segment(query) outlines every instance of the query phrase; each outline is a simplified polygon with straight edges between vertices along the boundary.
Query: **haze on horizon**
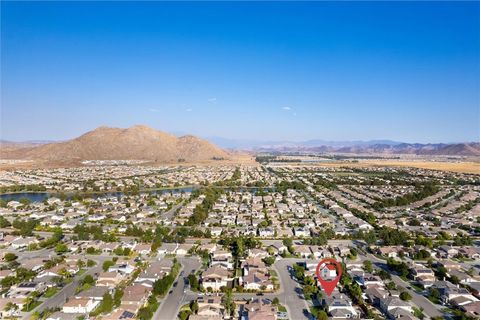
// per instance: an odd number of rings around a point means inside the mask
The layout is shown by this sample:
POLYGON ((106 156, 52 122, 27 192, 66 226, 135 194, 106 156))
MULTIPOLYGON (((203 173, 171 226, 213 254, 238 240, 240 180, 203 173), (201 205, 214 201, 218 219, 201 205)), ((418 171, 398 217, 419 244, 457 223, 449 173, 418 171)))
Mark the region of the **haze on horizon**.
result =
POLYGON ((99 126, 125 127, 144 124, 163 131, 189 133, 204 137, 221 137, 234 139, 299 141, 312 139, 333 140, 365 140, 388 139, 406 142, 455 142, 480 141, 480 2, 474 2, 338 2, 290 3, 282 2, 215 2, 207 3, 167 2, 15 2, 1 1, 1 100, 0 139, 17 141, 34 140, 62 140, 75 137, 99 126))

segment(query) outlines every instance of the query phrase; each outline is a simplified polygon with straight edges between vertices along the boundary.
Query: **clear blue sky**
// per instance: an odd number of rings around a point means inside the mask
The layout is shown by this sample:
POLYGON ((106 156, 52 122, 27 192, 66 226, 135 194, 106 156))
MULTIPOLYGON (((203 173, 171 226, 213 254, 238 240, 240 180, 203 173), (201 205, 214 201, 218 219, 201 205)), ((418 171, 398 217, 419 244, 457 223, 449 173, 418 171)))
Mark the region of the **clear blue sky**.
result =
POLYGON ((212 2, 208 3, 49 2, 1 2, 1 78, 2 82, 1 109, 1 139, 13 140, 71 138, 101 125, 127 127, 136 124, 145 124, 164 131, 190 133, 205 137, 218 136, 229 138, 295 140, 314 139, 347 140, 390 139, 411 142, 452 142, 480 140, 480 3, 415 2, 265 3, 212 2))

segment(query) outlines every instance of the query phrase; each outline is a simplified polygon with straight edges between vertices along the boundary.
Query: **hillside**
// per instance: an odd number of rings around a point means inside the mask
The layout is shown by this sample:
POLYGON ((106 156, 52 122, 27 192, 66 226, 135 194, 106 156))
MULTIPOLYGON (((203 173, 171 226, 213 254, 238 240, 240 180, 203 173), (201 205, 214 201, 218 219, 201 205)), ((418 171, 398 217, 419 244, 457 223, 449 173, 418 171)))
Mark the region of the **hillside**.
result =
POLYGON ((159 162, 176 162, 180 159, 187 161, 194 161, 209 160, 213 158, 227 158, 230 154, 205 140, 200 139, 193 136, 185 136, 178 138, 176 136, 141 125, 137 125, 126 129, 105 127, 100 127, 77 138, 67 141, 17 149, 2 149, 1 155, 2 159, 24 159, 52 161, 107 160, 147 160, 159 162))

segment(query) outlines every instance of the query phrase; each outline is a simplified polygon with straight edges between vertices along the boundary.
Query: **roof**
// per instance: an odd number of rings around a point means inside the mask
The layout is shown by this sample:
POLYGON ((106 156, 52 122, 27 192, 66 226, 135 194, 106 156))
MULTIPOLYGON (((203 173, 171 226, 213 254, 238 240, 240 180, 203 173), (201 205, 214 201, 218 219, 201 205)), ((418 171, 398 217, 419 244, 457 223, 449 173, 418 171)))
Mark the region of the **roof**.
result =
POLYGON ((83 297, 88 298, 86 297, 96 298, 103 297, 104 294, 110 290, 108 288, 103 286, 99 287, 98 286, 94 286, 77 294, 78 297, 83 297))
POLYGON ((76 298, 71 299, 64 304, 63 306, 66 307, 70 307, 85 306, 92 300, 89 298, 78 298, 74 297, 76 298))
POLYGON ((211 267, 204 271, 202 275, 202 278, 214 277, 217 276, 221 278, 226 278, 230 275, 229 274, 228 270, 217 265, 212 267, 211 267))

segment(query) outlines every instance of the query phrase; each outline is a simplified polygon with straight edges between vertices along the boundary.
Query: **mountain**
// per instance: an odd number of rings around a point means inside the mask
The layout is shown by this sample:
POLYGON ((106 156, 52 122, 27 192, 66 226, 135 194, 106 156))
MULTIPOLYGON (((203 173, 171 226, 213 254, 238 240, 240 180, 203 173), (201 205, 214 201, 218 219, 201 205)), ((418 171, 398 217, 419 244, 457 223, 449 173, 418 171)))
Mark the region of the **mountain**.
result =
POLYGON ((257 151, 272 151, 295 152, 343 153, 362 154, 381 154, 385 155, 400 154, 429 155, 464 156, 469 156, 480 157, 480 143, 476 142, 468 143, 444 144, 394 143, 384 144, 386 143, 372 144, 365 142, 363 143, 346 146, 322 145, 312 146, 307 145, 289 146, 265 147, 258 148, 257 151))
POLYGON ((50 143, 54 142, 53 141, 43 140, 33 140, 18 142, 11 141, 5 140, 0 140, 0 147, 22 148, 25 147, 33 147, 39 145, 50 143))
POLYGON ((37 146, 43 144, 42 142, 38 141, 30 141, 16 142, 5 140, 0 140, 0 152, 1 150, 0 156, 4 156, 4 154, 16 151, 17 150, 24 148, 29 148, 37 146))
POLYGON ((392 145, 401 144, 402 142, 387 140, 354 141, 333 141, 317 139, 302 141, 292 141, 270 140, 258 140, 236 139, 231 139, 214 136, 212 137, 207 137, 207 139, 224 148, 250 150, 271 148, 273 149, 290 148, 319 147, 346 147, 366 145, 385 144, 392 145))
POLYGON ((457 143, 447 144, 443 143, 433 144, 407 143, 389 140, 349 141, 333 141, 317 139, 302 141, 269 141, 249 140, 229 139, 217 137, 210 137, 209 140, 214 142, 218 145, 225 148, 241 150, 247 150, 259 152, 308 152, 331 153, 347 153, 370 154, 404 154, 427 155, 469 156, 480 156, 480 143, 476 142, 466 143, 457 143))
POLYGON ((209 160, 213 158, 228 158, 229 154, 225 151, 205 140, 190 135, 179 137, 141 125, 137 125, 126 129, 106 127, 100 127, 72 140, 35 146, 2 151, 2 158, 15 159, 26 159, 50 161, 62 161, 60 162, 87 160, 148 160, 160 162, 176 162, 180 159, 187 161, 194 161, 209 160))

